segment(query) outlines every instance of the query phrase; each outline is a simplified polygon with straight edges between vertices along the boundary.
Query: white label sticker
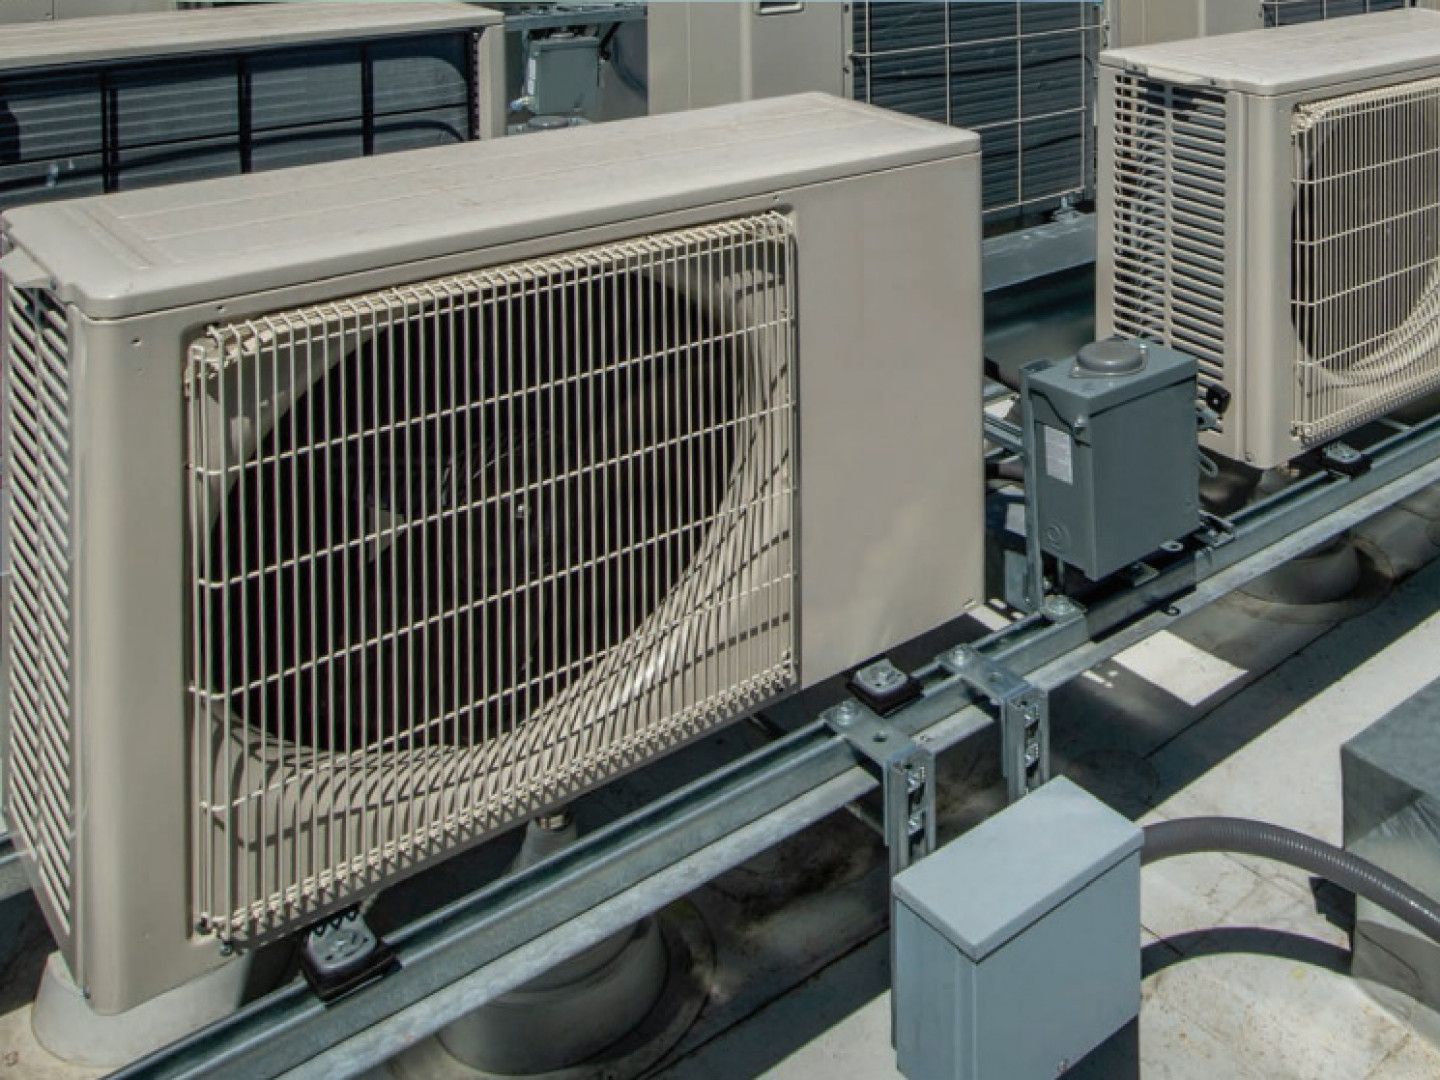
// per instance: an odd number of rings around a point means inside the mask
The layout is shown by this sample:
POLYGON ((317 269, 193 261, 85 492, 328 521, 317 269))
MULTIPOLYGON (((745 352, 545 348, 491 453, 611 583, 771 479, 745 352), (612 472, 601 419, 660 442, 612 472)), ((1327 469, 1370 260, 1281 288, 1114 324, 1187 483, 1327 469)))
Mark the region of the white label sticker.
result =
POLYGON ((1044 455, 1047 474, 1053 479, 1069 486, 1074 483, 1072 441, 1068 432, 1047 426, 1042 425, 1044 433, 1044 455))

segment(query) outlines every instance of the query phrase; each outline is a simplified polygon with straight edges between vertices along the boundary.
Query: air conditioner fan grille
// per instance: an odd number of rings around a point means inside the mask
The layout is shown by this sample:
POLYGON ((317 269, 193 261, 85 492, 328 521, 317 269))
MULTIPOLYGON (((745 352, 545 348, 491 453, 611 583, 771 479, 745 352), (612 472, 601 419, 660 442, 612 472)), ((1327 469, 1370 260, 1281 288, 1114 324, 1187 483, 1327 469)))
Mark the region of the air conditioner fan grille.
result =
POLYGON ((769 699, 796 681, 792 515, 795 491, 792 233, 788 217, 770 213, 499 267, 216 328, 193 350, 189 381, 194 584, 195 903, 201 924, 225 938, 262 938, 583 791, 769 699))
POLYGON ((1440 385, 1440 79, 1427 79, 1304 104, 1296 110, 1292 127, 1294 202, 1292 233, 1291 309, 1296 334, 1295 435, 1314 443, 1384 414, 1440 385))

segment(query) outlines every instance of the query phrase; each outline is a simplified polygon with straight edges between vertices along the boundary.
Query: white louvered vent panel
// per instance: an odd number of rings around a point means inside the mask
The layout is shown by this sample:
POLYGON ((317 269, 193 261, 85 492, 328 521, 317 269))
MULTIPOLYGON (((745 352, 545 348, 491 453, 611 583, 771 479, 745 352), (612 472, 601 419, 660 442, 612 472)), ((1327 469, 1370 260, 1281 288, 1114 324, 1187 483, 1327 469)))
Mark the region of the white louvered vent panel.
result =
POLYGON ((264 938, 467 842, 556 804, 762 703, 797 681, 792 534, 796 490, 792 225, 782 214, 765 214, 495 268, 215 328, 192 349, 189 382, 194 573, 195 900, 201 926, 223 937, 264 938))
POLYGON ((7 533, 11 568, 8 604, 10 704, 10 755, 6 814, 24 852, 34 861, 43 900, 67 935, 70 930, 73 900, 73 861, 71 519, 71 405, 67 311, 47 291, 6 287, 4 386, 9 517, 7 533))
POLYGON ((1440 80, 1430 78, 1299 106, 1293 120, 1293 161, 1295 192, 1292 310, 1297 339, 1294 432, 1305 442, 1315 442, 1382 415, 1440 385, 1440 80))
POLYGON ((1227 102, 1221 93, 1180 87, 1133 75, 1120 75, 1116 82, 1114 130, 1114 323, 1119 333, 1169 344, 1196 357, 1202 386, 1223 384, 1226 378, 1227 284, 1225 271, 1227 102))

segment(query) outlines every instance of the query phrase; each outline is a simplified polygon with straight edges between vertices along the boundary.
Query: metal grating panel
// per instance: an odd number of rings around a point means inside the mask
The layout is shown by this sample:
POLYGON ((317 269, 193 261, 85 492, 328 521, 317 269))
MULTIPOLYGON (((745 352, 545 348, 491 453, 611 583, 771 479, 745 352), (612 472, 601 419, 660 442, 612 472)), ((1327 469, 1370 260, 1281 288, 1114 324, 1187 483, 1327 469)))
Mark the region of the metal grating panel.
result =
POLYGON ((1410 0, 1260 0, 1265 27, 1276 27, 1366 13, 1401 9, 1412 5, 1410 0))
POLYGON ((857 99, 909 114, 975 130, 983 138, 983 207, 991 220, 1056 205, 1065 197, 1084 198, 1093 190, 1095 61, 1106 29, 1104 5, 1096 0, 982 0, 978 2, 900 3, 875 1, 854 4, 853 93, 857 99))
POLYGON ((1113 323, 1117 333, 1171 345, 1193 355, 1199 361, 1201 386, 1225 383, 1228 288, 1226 271, 1227 199, 1226 173, 1227 105, 1222 92, 1181 87, 1123 73, 1116 78, 1114 118, 1113 246, 1113 323))
POLYGON ((1383 414, 1440 385, 1440 79, 1428 79, 1298 106, 1292 123, 1294 200, 1291 307, 1297 338, 1294 434, 1313 443, 1383 414))
POLYGON ((73 735, 71 561, 71 415, 67 312, 47 291, 6 288, 5 339, 6 442, 9 501, 7 538, 11 571, 8 603, 10 705, 7 818, 35 869, 41 894, 63 935, 70 932, 73 898, 73 735))
POLYGON ((768 700, 797 681, 792 534, 796 484, 793 242, 788 218, 770 213, 514 264, 214 328, 192 350, 188 381, 193 536, 195 900, 200 927, 227 938, 262 938, 591 787, 768 700))
POLYGON ((479 85, 478 34, 468 29, 421 35, 408 34, 332 44, 229 50, 192 57, 166 57, 15 71, 0 76, 0 207, 278 168, 465 141, 477 136, 484 88, 479 85))

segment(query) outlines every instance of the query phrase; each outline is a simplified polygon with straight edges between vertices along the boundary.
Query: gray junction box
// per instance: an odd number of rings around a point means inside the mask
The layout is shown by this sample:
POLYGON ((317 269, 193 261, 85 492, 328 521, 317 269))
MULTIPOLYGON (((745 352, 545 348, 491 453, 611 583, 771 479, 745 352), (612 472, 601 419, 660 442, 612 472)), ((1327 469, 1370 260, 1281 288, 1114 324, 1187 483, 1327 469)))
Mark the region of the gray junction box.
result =
MULTIPOLYGON (((1433 682, 1345 744, 1341 749, 1345 847, 1432 896, 1440 894, 1440 681, 1433 682)), ((1377 999, 1411 1023, 1431 1042, 1440 1042, 1440 944, 1364 898, 1357 898, 1352 948, 1351 974, 1377 999)))
POLYGON ((1197 367, 1195 359, 1160 345, 1110 339, 1083 347, 1074 359, 1026 369, 1023 386, 1028 402, 1035 461, 1031 474, 1039 509, 1039 532, 1044 550, 1082 571, 1089 580, 1099 580, 1155 552, 1164 543, 1182 538, 1200 527, 1196 389, 1197 367))
POLYGON ((895 1039, 899 1070, 911 1080, 1052 1080, 1137 1016, 1140 1002, 1140 829, 1068 780, 1058 778, 896 876, 893 885, 895 1039))

